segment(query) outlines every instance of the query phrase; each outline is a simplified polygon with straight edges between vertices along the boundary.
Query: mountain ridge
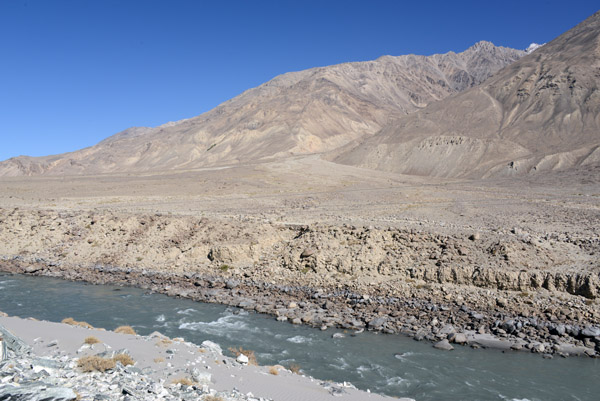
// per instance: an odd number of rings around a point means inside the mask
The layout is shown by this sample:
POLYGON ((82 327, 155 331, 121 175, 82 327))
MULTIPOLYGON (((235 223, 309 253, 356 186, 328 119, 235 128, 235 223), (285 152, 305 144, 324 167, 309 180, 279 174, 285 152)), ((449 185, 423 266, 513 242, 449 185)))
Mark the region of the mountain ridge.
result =
POLYGON ((564 34, 503 69, 479 86, 432 104, 426 109, 391 122, 376 135, 337 152, 331 159, 340 163, 398 173, 440 177, 479 178, 516 175, 584 166, 600 162, 600 11, 564 34))
POLYGON ((263 84, 248 90, 199 116, 164 124, 155 128, 133 127, 109 137, 93 146, 69 153, 34 158, 25 156, 16 157, 0 163, 0 175, 75 174, 89 174, 123 171, 142 171, 190 168, 266 160, 294 155, 329 152, 365 136, 373 135, 384 127, 391 118, 402 116, 423 108, 434 102, 477 84, 501 68, 525 55, 524 51, 495 46, 489 42, 481 41, 460 53, 451 52, 429 56, 408 55, 402 56, 383 56, 373 61, 345 63, 282 74, 263 84))

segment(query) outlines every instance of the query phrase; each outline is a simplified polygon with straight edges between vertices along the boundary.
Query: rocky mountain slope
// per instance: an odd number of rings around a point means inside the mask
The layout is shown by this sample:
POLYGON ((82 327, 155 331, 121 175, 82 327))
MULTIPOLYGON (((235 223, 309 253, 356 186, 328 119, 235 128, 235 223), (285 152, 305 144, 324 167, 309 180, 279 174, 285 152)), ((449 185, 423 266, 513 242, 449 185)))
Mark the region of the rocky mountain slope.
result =
POLYGON ((579 25, 501 71, 481 85, 431 105, 418 112, 390 122, 381 132, 357 145, 348 146, 333 157, 336 162, 400 173, 444 177, 462 177, 475 178, 495 176, 507 176, 575 167, 587 167, 600 165, 600 20, 599 11, 579 25))
POLYGON ((131 128, 109 138, 92 147, 65 154, 35 158, 22 156, 0 163, 0 176, 47 174, 90 174, 123 171, 140 171, 193 168, 278 158, 293 155, 327 152, 376 133, 385 127, 391 117, 399 117, 423 108, 432 102, 442 99, 480 83, 497 71, 525 55, 524 51, 495 46, 488 42, 480 42, 461 53, 450 53, 427 56, 408 55, 395 57, 385 56, 373 61, 348 63, 284 74, 256 88, 249 90, 208 112, 197 117, 152 128, 131 128))

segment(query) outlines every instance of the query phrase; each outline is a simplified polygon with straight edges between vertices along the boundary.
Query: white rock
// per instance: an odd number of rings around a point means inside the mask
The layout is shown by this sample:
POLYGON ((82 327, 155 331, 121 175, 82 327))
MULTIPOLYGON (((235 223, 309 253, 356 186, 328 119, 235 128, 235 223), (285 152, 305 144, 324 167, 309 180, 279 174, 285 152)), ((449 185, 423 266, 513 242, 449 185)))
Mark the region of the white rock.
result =
POLYGON ((248 364, 249 360, 247 356, 243 354, 240 354, 236 359, 236 361, 242 364, 248 364))
POLYGON ((193 376, 194 380, 199 383, 204 384, 208 384, 211 382, 212 376, 210 373, 204 372, 200 372, 194 375, 193 376))

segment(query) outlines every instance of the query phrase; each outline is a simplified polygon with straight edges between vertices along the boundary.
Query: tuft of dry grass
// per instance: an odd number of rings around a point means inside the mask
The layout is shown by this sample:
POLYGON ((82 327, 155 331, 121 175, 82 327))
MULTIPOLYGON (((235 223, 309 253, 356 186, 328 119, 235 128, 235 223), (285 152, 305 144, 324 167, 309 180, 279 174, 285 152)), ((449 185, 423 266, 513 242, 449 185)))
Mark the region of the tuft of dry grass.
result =
POLYGON ((112 358, 115 362, 120 362, 123 366, 134 365, 135 361, 129 355, 125 354, 117 354, 112 358))
POLYGON ((248 359, 248 364, 258 366, 257 360, 254 351, 250 350, 246 350, 241 347, 235 348, 236 347, 232 347, 228 348, 228 350, 233 353, 235 357, 237 357, 241 354, 245 355, 248 359))
POLYGON ((82 369, 83 372, 94 372, 92 371, 104 372, 108 370, 113 369, 117 365, 113 359, 104 358, 97 356, 87 356, 79 359, 78 362, 78 367, 82 369))
POLYGON ((159 358, 154 358, 153 362, 154 361, 156 363, 160 363, 165 362, 165 359, 161 357, 157 357, 159 358))
POLYGON ((175 385, 179 384, 187 386, 191 386, 196 384, 197 383, 192 380, 184 377, 185 378, 173 379, 173 381, 171 382, 174 386, 175 385))
POLYGON ((170 339, 165 337, 166 338, 163 338, 158 341, 157 341, 155 345, 160 346, 165 346, 165 347, 173 343, 174 342, 170 339))
POLYGON ((91 345, 96 344, 101 342, 99 339, 93 336, 89 336, 84 339, 84 343, 87 344, 91 345))
POLYGON ((296 374, 300 374, 301 367, 300 366, 300 365, 293 363, 291 363, 288 368, 292 373, 296 374))
POLYGON ((269 369, 269 373, 273 375, 277 375, 279 374, 279 370, 276 367, 272 366, 269 369))
POLYGON ((125 325, 126 326, 121 326, 115 329, 114 331, 115 333, 126 334, 135 335, 137 334, 133 328, 131 326, 125 325))
POLYGON ((74 326, 82 327, 90 329, 94 328, 93 326, 86 322, 82 321, 77 321, 70 317, 69 317, 62 320, 62 323, 74 326))
POLYGON ((89 356, 83 357, 78 360, 78 367, 82 369, 83 372, 94 372, 92 371, 104 372, 115 368, 117 362, 120 362, 123 366, 134 365, 134 361, 129 355, 123 354, 117 354, 114 358, 104 358, 97 356, 89 356))

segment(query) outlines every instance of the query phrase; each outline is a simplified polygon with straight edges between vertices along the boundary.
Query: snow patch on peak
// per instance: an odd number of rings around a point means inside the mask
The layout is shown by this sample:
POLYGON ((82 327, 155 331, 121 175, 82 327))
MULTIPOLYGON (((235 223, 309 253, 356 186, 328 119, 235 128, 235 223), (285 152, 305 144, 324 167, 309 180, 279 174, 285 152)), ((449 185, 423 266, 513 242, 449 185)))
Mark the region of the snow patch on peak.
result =
POLYGON ((541 47, 545 45, 545 43, 541 44, 533 43, 531 43, 525 51, 529 54, 541 47))

